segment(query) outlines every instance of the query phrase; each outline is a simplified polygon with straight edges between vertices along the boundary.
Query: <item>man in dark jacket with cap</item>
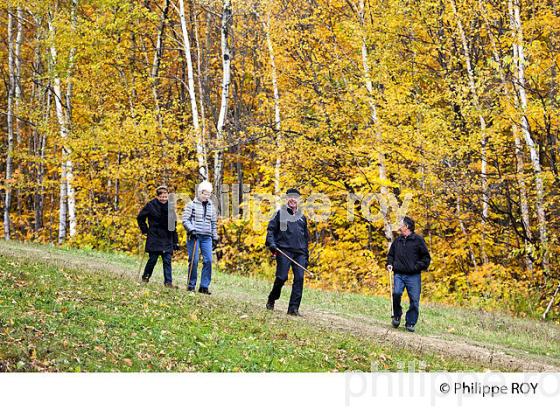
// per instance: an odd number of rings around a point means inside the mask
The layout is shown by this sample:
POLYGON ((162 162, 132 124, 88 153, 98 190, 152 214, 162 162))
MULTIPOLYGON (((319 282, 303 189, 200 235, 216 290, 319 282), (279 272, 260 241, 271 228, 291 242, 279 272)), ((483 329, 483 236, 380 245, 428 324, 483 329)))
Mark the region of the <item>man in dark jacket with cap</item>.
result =
POLYGON ((275 301, 279 299, 282 287, 288 278, 289 270, 291 266, 294 277, 288 311, 288 315, 300 316, 299 308, 302 297, 304 277, 304 271, 303 267, 307 267, 308 261, 308 250, 309 236, 306 218, 298 207, 300 196, 298 189, 290 188, 286 193, 288 197, 287 204, 280 208, 269 223, 267 228, 266 245, 276 258, 277 265, 275 280, 266 305, 267 309, 274 310, 275 301))
POLYGON ((171 263, 173 251, 179 249, 177 232, 175 224, 169 227, 168 190, 166 186, 161 186, 156 189, 157 197, 146 204, 137 216, 137 221, 142 234, 147 235, 145 251, 149 253, 149 258, 144 270, 142 278, 143 282, 148 282, 152 274, 158 258, 162 256, 164 276, 164 285, 167 287, 174 287, 172 283, 172 270, 171 263), (148 226, 146 223, 146 218, 148 221, 148 226))
POLYGON ((410 300, 410 305, 406 315, 405 327, 407 331, 414 332, 419 314, 419 307, 421 288, 421 271, 428 269, 431 259, 430 255, 423 237, 415 233, 415 223, 410 217, 404 217, 399 229, 400 235, 391 245, 387 259, 387 269, 394 272, 393 301, 393 311, 392 324, 395 329, 399 327, 402 314, 401 300, 404 289, 406 289, 410 300))

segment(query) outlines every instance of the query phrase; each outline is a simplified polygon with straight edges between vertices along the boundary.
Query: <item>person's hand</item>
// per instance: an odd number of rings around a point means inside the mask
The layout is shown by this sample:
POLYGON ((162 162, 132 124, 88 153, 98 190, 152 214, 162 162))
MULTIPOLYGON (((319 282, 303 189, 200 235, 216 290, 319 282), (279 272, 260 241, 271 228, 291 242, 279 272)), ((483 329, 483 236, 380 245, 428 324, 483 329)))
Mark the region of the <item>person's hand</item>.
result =
POLYGON ((190 233, 189 231, 188 237, 189 235, 189 239, 190 239, 196 240, 197 239, 197 235, 196 231, 191 231, 190 233))
POLYGON ((180 249, 180 247, 178 243, 175 243, 173 246, 173 250, 175 251, 179 251, 180 249))
POLYGON ((276 257, 278 253, 277 247, 273 245, 274 246, 270 246, 269 249, 272 255, 272 257, 276 257))
POLYGON ((213 239, 212 242, 212 249, 214 250, 216 249, 219 242, 219 240, 217 239, 213 239))

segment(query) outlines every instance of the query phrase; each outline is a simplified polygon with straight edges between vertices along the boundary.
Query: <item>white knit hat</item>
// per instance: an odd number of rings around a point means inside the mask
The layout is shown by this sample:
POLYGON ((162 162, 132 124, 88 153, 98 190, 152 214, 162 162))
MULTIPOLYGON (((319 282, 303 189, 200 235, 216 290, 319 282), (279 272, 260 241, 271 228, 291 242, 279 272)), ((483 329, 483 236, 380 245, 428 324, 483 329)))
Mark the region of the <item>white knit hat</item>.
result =
POLYGON ((203 192, 201 191, 207 191, 211 193, 213 189, 212 184, 208 181, 202 181, 198 186, 198 192, 199 194, 203 192))

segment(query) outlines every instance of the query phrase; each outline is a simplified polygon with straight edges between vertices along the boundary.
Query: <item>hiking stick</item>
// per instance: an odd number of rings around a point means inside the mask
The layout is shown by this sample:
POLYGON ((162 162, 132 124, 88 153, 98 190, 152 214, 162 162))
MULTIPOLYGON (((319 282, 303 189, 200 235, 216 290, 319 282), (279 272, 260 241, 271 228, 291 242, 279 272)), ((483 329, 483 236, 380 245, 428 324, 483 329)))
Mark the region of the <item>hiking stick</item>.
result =
POLYGON ((285 253, 281 250, 277 248, 276 250, 286 257, 289 260, 301 268, 310 275, 311 278, 314 278, 315 276, 314 274, 300 264, 290 257, 285 253))
POLYGON ((556 296, 560 289, 560 282, 556 289, 542 317, 544 320, 546 317, 546 316, 552 307, 554 301, 556 296))
POLYGON ((192 271, 192 268, 197 249, 197 245, 198 241, 196 237, 194 240, 194 242, 192 256, 189 261, 188 277, 187 282, 187 289, 189 288, 190 284, 191 275, 192 271))
POLYGON ((393 284, 392 275, 393 269, 391 265, 390 264, 387 268, 389 277, 390 297, 391 313, 391 314, 392 319, 394 315, 393 298, 393 284))

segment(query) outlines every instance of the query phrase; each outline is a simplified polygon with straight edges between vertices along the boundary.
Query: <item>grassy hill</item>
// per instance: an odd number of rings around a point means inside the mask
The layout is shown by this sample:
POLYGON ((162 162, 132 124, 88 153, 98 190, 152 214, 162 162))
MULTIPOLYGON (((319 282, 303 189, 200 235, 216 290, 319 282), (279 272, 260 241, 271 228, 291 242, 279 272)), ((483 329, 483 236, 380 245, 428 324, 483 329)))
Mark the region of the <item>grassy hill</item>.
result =
POLYGON ((185 292, 186 265, 174 264, 174 278, 183 289, 164 289, 160 265, 156 266, 152 281, 147 285, 138 281, 140 259, 127 255, 58 248, 49 246, 0 241, 0 371, 333 371, 406 370, 413 366, 416 370, 437 371, 525 370, 556 371, 560 370, 560 326, 551 323, 515 318, 506 315, 428 304, 423 305, 417 333, 411 334, 390 328, 388 299, 306 289, 301 310, 304 318, 288 317, 285 313, 290 288, 286 288, 275 312, 263 309, 271 282, 215 272, 210 296, 185 292))

